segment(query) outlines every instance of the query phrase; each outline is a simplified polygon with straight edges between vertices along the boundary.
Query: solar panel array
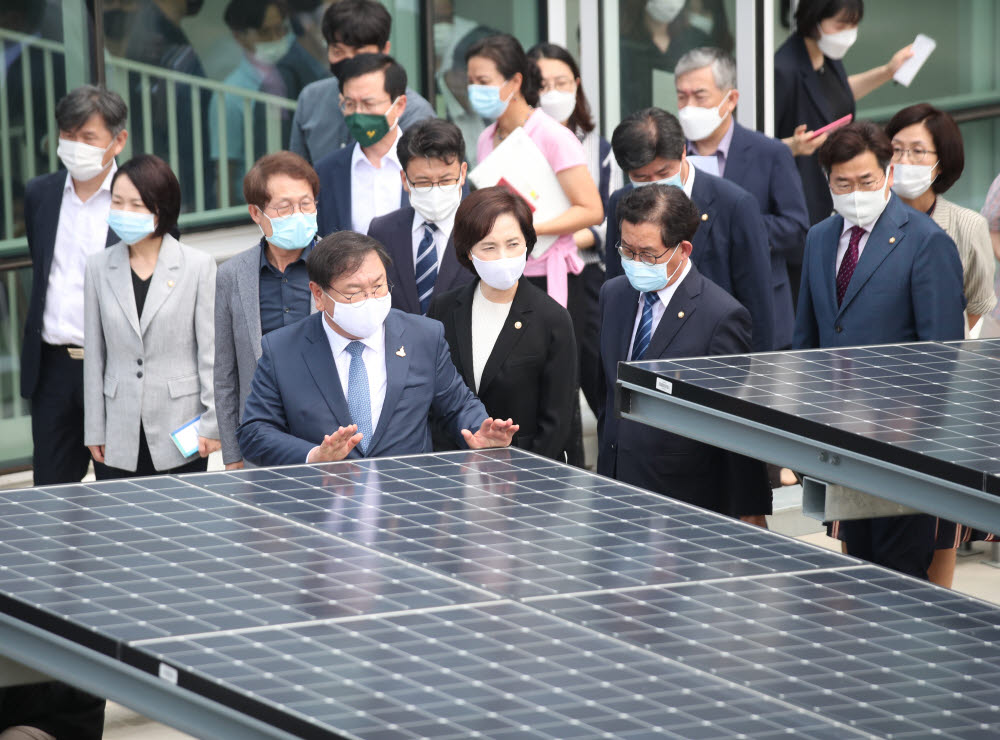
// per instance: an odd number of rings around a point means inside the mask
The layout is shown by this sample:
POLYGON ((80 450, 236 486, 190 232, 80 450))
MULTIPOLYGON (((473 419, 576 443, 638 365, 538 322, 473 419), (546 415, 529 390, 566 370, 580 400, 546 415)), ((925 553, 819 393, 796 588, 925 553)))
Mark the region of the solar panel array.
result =
POLYGON ((1000 495, 1000 339, 944 343, 919 343, 644 362, 622 367, 621 379, 654 388, 657 377, 670 382, 673 396, 769 425, 974 488, 1000 495))
POLYGON ((157 675, 162 663, 178 670, 178 684, 300 736, 322 738, 512 738, 921 737, 933 728, 946 737, 995 737, 1000 722, 1000 608, 518 450, 492 450, 146 479, 0 492, 0 609, 157 675))

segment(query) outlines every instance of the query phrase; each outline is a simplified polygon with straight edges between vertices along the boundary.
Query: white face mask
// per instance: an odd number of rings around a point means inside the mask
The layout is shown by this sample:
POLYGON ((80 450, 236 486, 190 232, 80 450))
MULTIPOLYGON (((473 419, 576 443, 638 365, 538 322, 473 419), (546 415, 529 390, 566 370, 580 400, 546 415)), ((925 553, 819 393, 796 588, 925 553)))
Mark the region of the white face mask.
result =
POLYGON ((893 169, 894 179, 892 190, 902 198, 914 199, 926 192, 937 178, 931 174, 937 163, 932 165, 896 164, 893 169))
POLYGON ((664 23, 670 23, 679 15, 685 4, 686 0, 647 0, 645 11, 648 16, 654 21, 664 23))
POLYGON ((827 34, 820 31, 820 38, 817 42, 817 46, 824 55, 834 60, 839 60, 843 58, 847 52, 856 41, 858 32, 857 27, 855 27, 831 34, 827 34))
POLYGON ((576 87, 571 91, 567 91, 551 90, 541 95, 539 99, 540 105, 544 112, 555 120, 561 123, 565 123, 570 117, 575 109, 577 100, 576 93, 576 87))
POLYGON ((387 293, 383 298, 370 297, 360 304, 353 304, 337 302, 328 294, 324 290, 324 294, 334 302, 334 313, 325 312, 333 322, 349 335, 365 339, 376 333, 384 322, 391 308, 391 293, 387 293))
POLYGON ((434 49, 436 55, 442 56, 447 50, 453 39, 455 32, 454 22, 435 22, 433 26, 434 49))
POLYGON ((685 136, 688 140, 696 142, 704 139, 711 135, 721 124, 723 119, 719 115, 720 107, 727 102, 729 95, 728 90, 718 105, 712 108, 703 108, 692 104, 684 107, 679 111, 677 116, 685 136))
POLYGON ((495 289, 501 291, 508 290, 517 283, 525 268, 527 256, 527 248, 520 256, 490 260, 483 260, 470 254, 471 261, 480 277, 486 284, 495 289))
POLYGON ((104 165, 103 160, 104 156, 114 144, 114 140, 104 149, 99 147, 83 143, 60 138, 57 148, 57 154, 60 159, 73 179, 83 182, 91 180, 105 171, 110 167, 113 160, 104 165))
POLYGON ((446 220, 456 212, 462 197, 462 180, 454 185, 443 188, 438 186, 417 189, 413 184, 409 182, 409 197, 410 203, 419 216, 425 220, 436 224, 446 220))
POLYGON ((294 34, 290 33, 278 40, 274 41, 257 43, 254 48, 254 55, 257 60, 266 64, 274 65, 286 55, 295 39, 294 34))
MULTIPOLYGON (((831 192, 834 209, 849 223, 863 228, 868 229, 878 220, 888 203, 888 194, 885 188, 874 191, 856 191, 846 194, 838 194, 831 192)), ((888 169, 885 175, 888 179, 888 169)))

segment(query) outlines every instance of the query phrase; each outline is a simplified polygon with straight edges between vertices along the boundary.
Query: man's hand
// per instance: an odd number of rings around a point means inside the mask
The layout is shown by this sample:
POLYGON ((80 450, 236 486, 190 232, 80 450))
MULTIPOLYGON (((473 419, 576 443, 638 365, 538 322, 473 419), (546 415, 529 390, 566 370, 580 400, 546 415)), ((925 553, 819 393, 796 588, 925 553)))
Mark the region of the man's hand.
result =
POLYGON ((105 461, 104 453, 105 449, 105 445, 90 445, 88 448, 91 454, 94 461, 103 464, 105 461))
POLYGON ((488 417, 482 424, 479 430, 474 434, 465 428, 461 432, 470 449, 496 448, 510 446, 513 436, 519 429, 519 425, 513 423, 512 419, 502 420, 495 420, 488 417))
POLYGON ((204 458, 208 457, 211 453, 221 449, 221 443, 219 439, 213 439, 199 436, 198 440, 199 454, 200 457, 204 458))
POLYGON ((307 463, 333 462, 345 459, 350 452, 362 439, 363 435, 357 432, 358 427, 355 423, 346 427, 341 427, 333 434, 325 436, 321 444, 310 451, 307 457, 307 463))
POLYGON ((244 462, 245 461, 241 460, 236 462, 225 464, 225 470, 236 470, 244 468, 244 462))

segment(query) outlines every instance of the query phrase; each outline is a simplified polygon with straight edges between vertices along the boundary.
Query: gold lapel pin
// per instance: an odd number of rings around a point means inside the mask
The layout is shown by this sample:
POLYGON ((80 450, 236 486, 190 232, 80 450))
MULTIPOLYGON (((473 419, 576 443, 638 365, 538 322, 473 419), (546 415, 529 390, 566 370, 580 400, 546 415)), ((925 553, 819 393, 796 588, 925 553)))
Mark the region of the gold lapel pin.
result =
POLYGON ((520 321, 516 321, 514 324, 514 328, 517 329, 518 329, 522 328, 522 322, 520 321))
POLYGON ((890 244, 894 244, 896 240, 895 237, 890 237, 889 242, 890 244))
POLYGON ((708 215, 707 213, 703 213, 701 217, 702 222, 703 221, 707 221, 708 219, 708 215))
POLYGON ((175 282, 172 280, 168 280, 167 283, 168 288, 170 288, 174 287, 175 282))
POLYGON ((680 319, 683 319, 685 315, 684 311, 680 311, 678 314, 678 318, 680 319))
POLYGON ((406 356, 405 349, 402 345, 396 352, 395 354, 400 357, 404 357, 406 356))

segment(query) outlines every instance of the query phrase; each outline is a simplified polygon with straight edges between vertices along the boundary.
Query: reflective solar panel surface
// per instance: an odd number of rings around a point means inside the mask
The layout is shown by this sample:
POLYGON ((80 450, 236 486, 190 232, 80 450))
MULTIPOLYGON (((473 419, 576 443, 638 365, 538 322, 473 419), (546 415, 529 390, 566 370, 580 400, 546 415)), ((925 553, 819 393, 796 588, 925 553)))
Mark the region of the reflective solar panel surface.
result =
POLYGON ((156 675, 163 663, 177 669, 180 685, 305 738, 482 738, 921 737, 935 729, 944 737, 995 737, 1000 724, 1000 609, 755 527, 516 450, 494 450, 76 485, 0 492, 0 609, 156 675))
POLYGON ((959 342, 891 345, 645 362, 623 366, 619 378, 654 388, 657 377, 670 382, 673 396, 793 432, 808 439, 828 443, 974 488, 1000 494, 1000 339, 959 342))

